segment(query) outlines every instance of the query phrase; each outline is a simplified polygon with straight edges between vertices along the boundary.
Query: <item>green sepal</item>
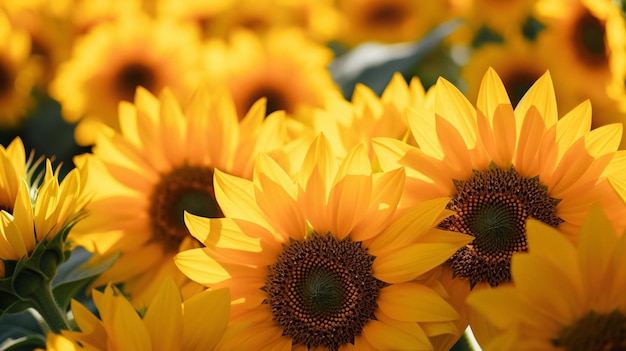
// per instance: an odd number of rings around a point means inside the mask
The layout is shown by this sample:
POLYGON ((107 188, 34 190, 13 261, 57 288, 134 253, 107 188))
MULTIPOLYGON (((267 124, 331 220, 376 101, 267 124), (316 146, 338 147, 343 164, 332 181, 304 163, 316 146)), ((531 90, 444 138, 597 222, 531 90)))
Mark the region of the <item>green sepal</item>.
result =
POLYGON ((64 311, 68 310, 72 298, 90 285, 105 271, 111 267, 121 254, 119 252, 96 262, 86 262, 90 257, 79 258, 70 269, 67 273, 63 274, 60 280, 55 280, 53 287, 53 295, 58 304, 59 308, 64 311))

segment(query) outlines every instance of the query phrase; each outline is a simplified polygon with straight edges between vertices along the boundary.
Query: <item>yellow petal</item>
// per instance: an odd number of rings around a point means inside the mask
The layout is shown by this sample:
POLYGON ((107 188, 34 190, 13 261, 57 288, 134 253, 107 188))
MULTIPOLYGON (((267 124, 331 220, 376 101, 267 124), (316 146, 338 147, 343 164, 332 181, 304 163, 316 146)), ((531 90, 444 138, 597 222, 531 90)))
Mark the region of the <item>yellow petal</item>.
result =
POLYGON ((413 335, 400 329, 378 321, 376 320, 372 320, 367 323, 363 329, 363 336, 371 345, 380 350, 432 350, 432 346, 428 339, 425 335, 413 335))
POLYGON ((208 246, 215 246, 225 248, 230 248, 255 252, 259 251, 260 238, 256 237, 252 237, 246 234, 242 231, 241 226, 246 226, 246 233, 254 229, 263 230, 265 229, 253 223, 243 221, 230 218, 206 218, 198 216, 185 212, 184 216, 186 225, 194 237, 208 246))
POLYGON ((217 201, 225 216, 228 217, 240 218, 263 225, 267 224, 266 220, 256 204, 256 200, 254 196, 254 188, 253 183, 249 180, 230 175, 215 168, 214 179, 215 193, 217 201))
POLYGON ((181 299, 180 292, 178 288, 172 279, 165 279, 164 283, 159 289, 149 306, 143 320, 150 336, 154 351, 166 351, 173 350, 178 348, 183 335, 181 299))
POLYGON ((526 93, 515 108, 515 112, 517 120, 523 120, 532 105, 538 110, 539 114, 545 122, 545 125, 549 128, 557 122, 558 115, 556 99, 553 84, 549 72, 546 72, 536 81, 526 93))
POLYGON ((494 69, 490 67, 485 74, 481 82, 478 94, 477 103, 477 109, 483 113, 489 121, 493 121, 496 111, 502 103, 510 107, 511 103, 503 83, 502 81, 494 69))
MULTIPOLYGON (((446 119, 446 121, 455 127, 461 136, 464 143, 470 150, 476 145, 477 133, 475 121, 476 117, 476 112, 473 106, 461 92, 451 83, 443 78, 439 78, 435 87, 435 111, 437 115, 446 119)), ((440 140, 445 140, 440 136, 440 140)))
POLYGON ((439 294, 424 285, 413 283, 407 283, 403 284, 394 284, 386 287, 380 290, 377 302, 380 309, 387 315, 399 321, 412 322, 426 322, 449 321, 458 319, 459 315, 454 308, 447 303, 439 294))
POLYGON ((230 314, 230 296, 227 289, 219 289, 211 291, 205 291, 195 295, 184 302, 183 327, 183 339, 182 349, 187 350, 213 350, 225 332, 230 314), (210 311, 210 318, 207 318, 206 311, 210 311))
POLYGON ((208 286, 214 283, 218 283, 230 278, 230 276, 226 270, 218 263, 207 255, 202 249, 193 249, 178 253, 174 258, 177 267, 186 275, 191 279, 203 285, 208 286))

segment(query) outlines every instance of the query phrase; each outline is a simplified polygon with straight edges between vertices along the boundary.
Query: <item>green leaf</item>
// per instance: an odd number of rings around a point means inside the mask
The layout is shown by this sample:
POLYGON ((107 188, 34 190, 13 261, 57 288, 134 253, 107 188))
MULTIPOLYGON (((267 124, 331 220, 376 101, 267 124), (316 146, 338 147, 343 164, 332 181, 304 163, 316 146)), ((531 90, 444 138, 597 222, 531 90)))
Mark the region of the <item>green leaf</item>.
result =
POLYGON ((78 294, 96 280, 101 274, 112 266, 119 256, 119 254, 115 254, 97 262, 87 262, 90 257, 85 251, 78 250, 74 250, 72 256, 79 256, 73 260, 71 259, 66 262, 69 267, 63 267, 59 269, 60 274, 53 283, 53 294, 58 305, 61 310, 67 311, 69 307, 72 298, 75 298, 78 294))
POLYGON ((31 351, 35 349, 40 348, 45 349, 45 338, 40 335, 31 335, 23 337, 16 339, 9 339, 4 342, 0 345, 0 351, 31 351))

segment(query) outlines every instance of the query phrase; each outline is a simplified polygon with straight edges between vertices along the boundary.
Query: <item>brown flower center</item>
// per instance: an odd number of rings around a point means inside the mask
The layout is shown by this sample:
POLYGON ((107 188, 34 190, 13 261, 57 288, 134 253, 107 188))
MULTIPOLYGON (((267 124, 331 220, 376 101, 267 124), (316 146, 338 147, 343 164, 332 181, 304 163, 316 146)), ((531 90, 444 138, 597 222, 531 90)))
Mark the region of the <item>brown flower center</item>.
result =
POLYGON ((293 108, 288 98, 283 91, 274 87, 268 85, 266 86, 261 86, 254 90, 247 99, 245 105, 244 103, 245 109, 240 115, 244 116, 256 101, 264 97, 267 99, 266 108, 266 116, 276 111, 283 110, 289 113, 294 113, 293 108))
POLYGON ((510 262, 513 253, 527 251, 526 232, 526 220, 531 217, 555 227, 564 221, 556 215, 557 200, 550 197, 545 186, 540 183, 538 177, 526 178, 519 175, 512 167, 506 170, 491 166, 487 171, 475 172, 469 179, 462 181, 455 181, 456 191, 447 206, 455 214, 441 222, 439 226, 444 229, 464 233, 476 237, 473 241, 456 252, 448 261, 453 269, 455 276, 469 280, 472 287, 479 282, 486 282, 494 287, 511 279, 510 262))
POLYGON ((605 23, 593 15, 587 10, 576 20, 572 34, 572 39, 576 53, 585 64, 590 67, 605 67, 608 63, 607 51, 605 45, 605 36, 606 32, 605 23))
POLYGON ((12 95, 14 87, 15 76, 14 71, 9 63, 2 58, 0 58, 0 99, 12 95))
POLYGON ((616 310, 607 314, 602 314, 592 311, 587 314, 573 324, 562 329, 557 338, 552 340, 554 346, 568 351, 589 350, 596 350, 619 351, 626 350, 626 316, 621 310, 616 310))
POLYGON ((521 68, 502 77, 503 83, 506 88, 506 90, 509 94, 512 106, 515 107, 523 97, 529 89, 541 75, 541 73, 535 72, 530 69, 525 69, 521 68))
POLYGON ((202 167, 183 166, 173 169, 170 173, 162 175, 161 181, 154 188, 150 200, 151 206, 149 212, 155 241, 162 243, 165 251, 177 251, 183 240, 190 235, 184 223, 184 211, 200 216, 212 218, 223 217, 221 210, 216 201, 213 186, 213 172, 212 168, 202 167))
POLYGON ((399 3, 387 2, 379 2, 377 5, 372 7, 367 13, 365 17, 365 22, 369 27, 380 28, 386 28, 398 26, 406 19, 407 9, 399 3))
POLYGON ((339 241, 329 234, 322 235, 315 233, 305 241, 292 241, 285 246, 276 263, 270 266, 264 289, 267 293, 268 297, 265 303, 269 304, 275 320, 281 327, 284 335, 292 338, 294 345, 301 344, 309 348, 323 347, 336 351, 343 345, 354 342, 355 337, 361 335, 364 325, 369 321, 375 318, 374 313, 377 307, 376 299, 384 283, 373 277, 372 264, 374 258, 361 246, 361 242, 354 242, 347 239, 339 241))
POLYGON ((129 63, 121 67, 115 78, 114 84, 114 88, 119 99, 132 102, 134 99, 136 88, 141 86, 154 93, 157 88, 157 77, 152 67, 150 67, 144 63, 134 62, 133 63, 129 63))

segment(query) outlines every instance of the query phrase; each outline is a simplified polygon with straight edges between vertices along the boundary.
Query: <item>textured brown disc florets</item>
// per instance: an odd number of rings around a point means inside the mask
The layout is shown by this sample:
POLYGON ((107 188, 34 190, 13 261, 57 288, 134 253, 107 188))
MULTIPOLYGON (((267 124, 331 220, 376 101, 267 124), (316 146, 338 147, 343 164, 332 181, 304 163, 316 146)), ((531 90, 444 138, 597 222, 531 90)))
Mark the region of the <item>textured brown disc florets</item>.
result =
POLYGON ((213 169, 205 167, 181 166, 174 169, 170 172, 161 176, 161 180, 154 188, 150 200, 149 214, 154 240, 161 243, 166 251, 177 251, 184 238, 190 235, 184 223, 184 211, 200 216, 212 218, 223 217, 221 210, 216 201, 213 186, 213 169))
POLYGON ((487 282, 492 286, 496 286, 511 279, 510 262, 513 253, 527 251, 526 232, 526 220, 531 217, 555 227, 564 221, 556 215, 556 207, 559 201, 550 197, 545 186, 540 183, 538 177, 528 178, 520 176, 512 167, 507 170, 492 167, 484 172, 476 172, 467 180, 455 182, 456 191, 446 207, 456 213, 440 224, 441 228, 471 235, 475 237, 473 241, 455 253, 449 260, 455 275, 469 280, 472 286, 479 282, 487 282))
POLYGON ((283 334, 291 338, 294 345, 302 344, 310 348, 325 347, 331 350, 338 350, 340 346, 354 342, 355 337, 361 335, 364 325, 369 321, 375 318, 374 313, 377 307, 377 297, 384 284, 373 276, 372 269, 373 256, 369 255, 359 242, 354 242, 346 239, 339 241, 329 234, 322 235, 315 233, 305 241, 292 241, 285 246, 276 263, 270 266, 264 289, 268 296, 266 302, 270 307, 276 322, 283 328, 283 334))
POLYGON ((621 311, 617 309, 612 312, 604 314, 591 311, 571 325, 565 327, 552 342, 555 347, 568 351, 585 350, 611 350, 613 351, 626 350, 626 315, 621 311))

